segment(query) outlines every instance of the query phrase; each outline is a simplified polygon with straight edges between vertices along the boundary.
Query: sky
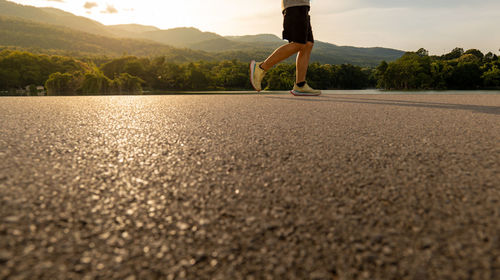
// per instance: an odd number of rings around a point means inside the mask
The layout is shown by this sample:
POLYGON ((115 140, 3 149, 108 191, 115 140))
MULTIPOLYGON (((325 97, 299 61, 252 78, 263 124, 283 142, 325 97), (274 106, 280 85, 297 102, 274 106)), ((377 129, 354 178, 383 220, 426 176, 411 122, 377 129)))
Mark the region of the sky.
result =
MULTIPOLYGON (((422 47, 437 55, 447 53, 457 46, 465 49, 476 48, 486 52, 500 53, 500 0, 311 0, 311 17, 315 39, 343 46, 370 47, 386 47, 409 51, 415 51, 422 47)), ((179 27, 195 27, 203 31, 215 32, 221 35, 245 35, 267 33, 281 36, 282 25, 281 0, 111 0, 9 0, 17 3, 42 7, 55 7, 78 15, 87 17, 107 25, 135 23, 154 26, 164 29, 179 27)))

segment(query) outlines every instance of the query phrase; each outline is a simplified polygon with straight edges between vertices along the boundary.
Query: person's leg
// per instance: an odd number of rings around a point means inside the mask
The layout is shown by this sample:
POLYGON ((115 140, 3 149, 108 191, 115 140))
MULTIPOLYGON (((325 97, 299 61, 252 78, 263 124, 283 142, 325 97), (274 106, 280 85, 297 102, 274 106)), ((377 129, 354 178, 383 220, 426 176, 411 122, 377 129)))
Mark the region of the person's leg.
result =
POLYGON ((293 89, 290 93, 296 96, 316 96, 321 95, 321 90, 316 90, 312 88, 307 84, 306 80, 306 76, 308 68, 310 58, 314 43, 312 41, 308 41, 304 48, 298 53, 296 63, 296 83, 293 89))
MULTIPOLYGON (((290 43, 282 46, 277 49, 260 65, 262 69, 266 71, 273 67, 273 66, 286 59, 298 52, 303 52, 304 48, 308 45, 299 43, 292 42, 290 43)), ((306 67, 306 72, 307 70, 307 65, 306 67)), ((309 53, 310 55, 310 50, 309 53)))
POLYGON ((314 43, 310 42, 307 42, 303 48, 299 51, 296 60, 296 82, 297 84, 306 81, 306 77, 310 58, 314 43))

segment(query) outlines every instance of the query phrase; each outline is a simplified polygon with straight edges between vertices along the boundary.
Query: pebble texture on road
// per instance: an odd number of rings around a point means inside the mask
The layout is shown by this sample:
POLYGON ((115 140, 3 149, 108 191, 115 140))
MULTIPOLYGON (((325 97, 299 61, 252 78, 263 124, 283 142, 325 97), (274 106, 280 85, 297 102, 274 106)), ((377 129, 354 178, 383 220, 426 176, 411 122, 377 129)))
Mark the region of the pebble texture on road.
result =
POLYGON ((0 279, 260 279, 500 279, 500 95, 327 95, 317 98, 299 98, 278 94, 265 95, 223 95, 6 98, 0 98, 0 279))

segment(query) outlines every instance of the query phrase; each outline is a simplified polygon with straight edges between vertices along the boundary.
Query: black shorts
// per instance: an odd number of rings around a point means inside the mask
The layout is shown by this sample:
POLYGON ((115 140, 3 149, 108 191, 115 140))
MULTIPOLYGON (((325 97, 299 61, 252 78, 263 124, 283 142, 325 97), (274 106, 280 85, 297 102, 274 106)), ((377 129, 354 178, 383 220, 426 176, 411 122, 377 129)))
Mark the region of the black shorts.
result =
POLYGON ((283 39, 292 42, 300 43, 304 44, 308 42, 314 42, 309 13, 310 7, 308 6, 296 6, 288 8, 283 11, 284 18, 283 29, 283 39))

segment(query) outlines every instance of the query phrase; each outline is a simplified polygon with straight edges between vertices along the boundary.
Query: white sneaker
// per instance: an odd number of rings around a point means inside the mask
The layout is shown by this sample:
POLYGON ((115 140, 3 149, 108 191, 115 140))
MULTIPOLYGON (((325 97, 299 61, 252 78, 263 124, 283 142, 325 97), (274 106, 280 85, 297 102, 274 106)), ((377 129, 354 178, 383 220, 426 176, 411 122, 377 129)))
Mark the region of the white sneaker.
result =
POLYGON ((252 60, 250 64, 250 77, 252 85, 256 91, 260 92, 262 90, 261 86, 262 80, 265 75, 266 71, 265 71, 258 66, 262 63, 252 60))
POLYGON ((299 87, 296 83, 294 86, 293 90, 290 91, 291 94, 295 96, 318 96, 322 94, 323 93, 319 90, 316 90, 312 88, 306 83, 303 87, 299 87))

